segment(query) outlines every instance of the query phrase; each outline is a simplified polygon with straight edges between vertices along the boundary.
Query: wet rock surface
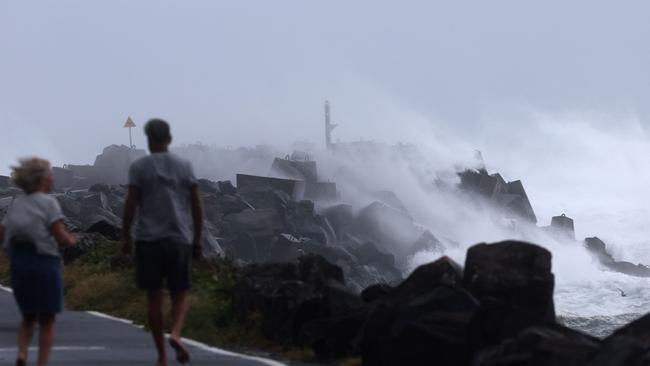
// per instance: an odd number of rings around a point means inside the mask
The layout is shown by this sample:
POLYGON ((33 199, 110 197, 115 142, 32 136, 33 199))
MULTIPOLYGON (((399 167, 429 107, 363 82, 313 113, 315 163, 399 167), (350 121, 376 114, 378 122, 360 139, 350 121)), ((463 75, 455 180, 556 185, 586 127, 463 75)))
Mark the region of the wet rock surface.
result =
MULTIPOLYGON (((418 225, 397 195, 389 191, 374 192, 368 205, 356 208, 336 200, 336 187, 319 181, 314 162, 297 162, 292 158, 276 160, 271 171, 281 178, 238 174, 236 186, 229 181, 199 180, 205 211, 205 251, 208 256, 227 256, 237 263, 238 274, 232 295, 233 314, 242 325, 260 328, 265 337, 282 345, 311 348, 317 358, 327 361, 352 356, 361 356, 364 365, 642 365, 649 364, 650 323, 645 316, 601 341, 557 324, 553 299, 554 276, 551 270, 551 253, 538 245, 513 241, 476 245, 468 249, 463 267, 446 257, 420 266, 403 279, 409 258, 420 252, 444 253, 451 242, 418 225), (323 183, 323 193, 305 193, 323 183)), ((56 172, 62 178, 55 195, 66 217, 66 224, 71 230, 85 234, 80 244, 63 252, 64 261, 69 264, 102 239, 120 240, 122 214, 126 192, 124 168, 137 152, 124 152, 122 147, 109 147, 93 166, 70 166, 56 172), (110 180, 95 174, 95 168, 121 171, 110 180)), ((491 202, 509 217, 516 217, 533 225, 537 220, 520 181, 507 182, 498 174, 490 174, 483 170, 461 172, 461 190, 491 202)), ((605 268, 635 276, 650 277, 649 267, 615 260, 599 238, 586 238, 585 246, 605 268)), ((20 190, 12 186, 7 177, 0 177, 0 219, 20 190)), ((548 230, 559 233, 558 237, 573 241, 573 220, 559 215, 548 230)), ((117 256, 111 260, 111 266, 124 266, 117 256)))
POLYGON ((606 243, 597 237, 589 237, 584 239, 584 244, 587 249, 599 262, 602 266, 610 270, 638 277, 650 277, 650 267, 642 264, 635 264, 625 261, 616 261, 612 255, 607 250, 606 243))

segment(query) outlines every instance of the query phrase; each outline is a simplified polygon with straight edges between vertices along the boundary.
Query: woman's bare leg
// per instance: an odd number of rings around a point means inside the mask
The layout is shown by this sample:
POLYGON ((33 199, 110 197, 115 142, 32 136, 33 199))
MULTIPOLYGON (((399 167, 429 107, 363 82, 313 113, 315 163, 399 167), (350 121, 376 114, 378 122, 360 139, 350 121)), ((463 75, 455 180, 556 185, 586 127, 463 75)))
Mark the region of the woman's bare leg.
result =
POLYGON ((38 362, 38 366, 46 366, 48 362, 51 349, 53 344, 54 328, 55 314, 51 313, 44 313, 38 315, 39 327, 39 339, 38 362))
POLYGON ((22 320, 18 332, 18 353, 17 358, 21 360, 26 360, 27 358, 28 348, 32 338, 36 316, 35 314, 23 314, 22 320))

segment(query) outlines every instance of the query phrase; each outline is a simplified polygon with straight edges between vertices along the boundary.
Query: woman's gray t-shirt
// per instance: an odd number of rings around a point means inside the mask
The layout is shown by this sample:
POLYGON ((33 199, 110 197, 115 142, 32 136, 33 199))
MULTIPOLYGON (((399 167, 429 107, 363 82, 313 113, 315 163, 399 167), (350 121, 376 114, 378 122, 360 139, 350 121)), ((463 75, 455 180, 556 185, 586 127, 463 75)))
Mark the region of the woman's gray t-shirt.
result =
POLYGON ((162 153, 154 153, 133 162, 129 170, 129 185, 139 188, 140 196, 136 229, 136 241, 155 241, 166 240, 182 244, 192 244, 191 192, 197 181, 190 163, 172 153, 166 152, 162 153))
POLYGON ((34 244, 37 253, 44 255, 56 256, 60 256, 58 249, 58 244, 51 234, 51 228, 54 223, 64 218, 58 201, 53 197, 41 192, 38 192, 30 194, 16 197, 11 205, 1 223, 5 228, 5 237, 3 247, 11 253, 12 248, 11 245, 12 239, 23 242, 30 242, 34 244))

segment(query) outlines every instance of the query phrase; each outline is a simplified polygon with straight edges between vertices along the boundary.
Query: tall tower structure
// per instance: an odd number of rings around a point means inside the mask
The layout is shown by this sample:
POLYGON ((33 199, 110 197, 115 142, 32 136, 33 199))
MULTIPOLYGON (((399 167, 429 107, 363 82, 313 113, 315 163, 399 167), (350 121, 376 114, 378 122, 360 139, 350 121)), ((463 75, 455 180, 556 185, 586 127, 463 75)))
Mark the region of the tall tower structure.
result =
POLYGON ((326 100, 324 105, 325 117, 326 148, 329 150, 332 146, 331 136, 331 132, 339 125, 331 123, 331 121, 330 106, 329 101, 326 100))

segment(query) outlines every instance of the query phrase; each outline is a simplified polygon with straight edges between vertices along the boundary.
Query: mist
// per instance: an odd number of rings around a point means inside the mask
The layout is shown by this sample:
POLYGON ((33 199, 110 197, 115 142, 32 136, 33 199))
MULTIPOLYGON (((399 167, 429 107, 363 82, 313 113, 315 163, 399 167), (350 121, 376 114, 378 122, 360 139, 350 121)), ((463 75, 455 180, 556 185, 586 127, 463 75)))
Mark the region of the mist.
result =
MULTIPOLYGON (((236 173, 267 174, 273 156, 283 157, 298 147, 311 146, 321 178, 337 182, 343 199, 360 209, 372 201, 372 191, 393 190, 419 225, 459 245, 444 252, 461 263, 467 246, 480 242, 516 238, 534 241, 552 250, 558 283, 556 297, 560 314, 613 316, 650 310, 645 281, 601 270, 576 242, 563 242, 526 230, 511 232, 492 220, 489 206, 478 209, 437 184, 453 188, 458 168, 474 166, 474 150, 481 150, 489 172, 499 172, 508 180, 522 180, 541 227, 549 224, 551 216, 564 213, 576 220, 576 239, 597 235, 608 243, 616 259, 650 264, 650 205, 650 149, 648 116, 650 49, 646 46, 650 25, 645 18, 650 9, 646 2, 586 1, 439 1, 435 2, 335 1, 320 4, 294 1, 182 2, 145 0, 100 2, 66 0, 55 2, 0 2, 0 174, 6 174, 18 157, 41 155, 57 165, 92 163, 104 146, 128 143, 128 131, 122 127, 128 115, 135 119, 134 142, 141 149, 146 145, 141 126, 151 117, 166 118, 172 125, 175 148, 199 143, 213 152, 191 158, 200 176, 213 179, 233 179, 236 173), (324 151, 323 100, 331 101, 335 142, 374 141, 381 147, 370 156, 332 156, 324 151), (595 304, 593 298, 609 298, 619 287, 629 291, 628 299, 595 304), (236 158, 240 146, 255 152, 255 158, 236 158), (400 143, 410 147, 396 155, 395 148, 400 143)), ((436 258, 442 253, 420 253, 412 259, 411 267, 436 258)))

